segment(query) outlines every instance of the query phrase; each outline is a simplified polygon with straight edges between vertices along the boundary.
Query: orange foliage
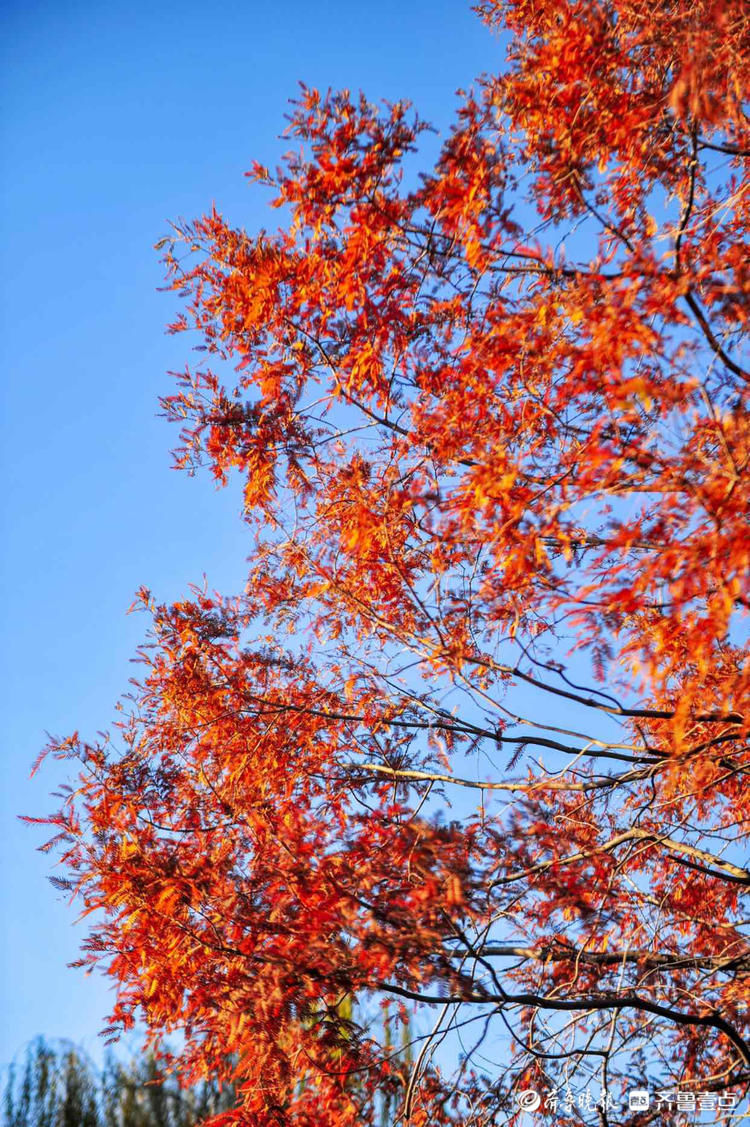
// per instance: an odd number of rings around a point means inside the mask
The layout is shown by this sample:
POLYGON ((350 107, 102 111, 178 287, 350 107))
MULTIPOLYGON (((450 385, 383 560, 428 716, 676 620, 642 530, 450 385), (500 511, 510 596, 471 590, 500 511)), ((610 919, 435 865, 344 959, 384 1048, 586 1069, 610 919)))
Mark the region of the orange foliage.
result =
POLYGON ((516 1113, 515 1088, 595 1084, 618 1100, 630 1085, 739 1095, 750 1076, 747 909, 740 904, 750 880, 740 847, 748 813, 748 680, 742 618, 748 599, 748 374, 740 353, 748 311, 748 191, 740 176, 750 138, 741 98, 750 86, 747 14, 738 0, 482 0, 481 16, 508 37, 508 65, 469 93, 433 168, 418 182, 400 172, 423 128, 407 109, 303 89, 288 130, 297 147, 274 174, 256 167, 251 175, 272 190, 282 229, 252 237, 214 213, 176 231, 165 261, 187 308, 173 329, 198 331, 211 365, 186 372, 165 408, 184 428, 179 464, 206 463, 222 483, 236 470, 244 480, 245 518, 254 538, 246 592, 231 600, 199 593, 175 606, 151 605, 153 633, 133 712, 111 745, 68 740, 54 750, 81 759, 82 776, 55 823, 72 887, 95 920, 83 962, 102 965, 118 984, 113 1029, 144 1018, 155 1040, 177 1028, 186 1034, 180 1059, 188 1077, 234 1073, 243 1104, 221 1122, 319 1127, 375 1123, 384 1100, 409 1124, 484 1124, 516 1113), (367 1032, 366 1014, 388 997, 420 1042, 411 1059, 367 1032), (445 1048, 460 1025, 465 1058, 445 1048))

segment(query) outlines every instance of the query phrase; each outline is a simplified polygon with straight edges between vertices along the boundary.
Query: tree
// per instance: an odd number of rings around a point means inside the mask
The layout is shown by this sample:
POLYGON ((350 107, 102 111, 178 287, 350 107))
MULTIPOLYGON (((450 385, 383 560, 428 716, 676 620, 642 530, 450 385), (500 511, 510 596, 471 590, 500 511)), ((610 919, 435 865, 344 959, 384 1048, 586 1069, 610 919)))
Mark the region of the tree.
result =
POLYGON ((73 1046, 54 1047, 40 1039, 28 1048, 21 1076, 11 1065, 4 1090, 3 1127, 191 1127, 233 1105, 235 1094, 229 1087, 222 1093, 206 1083, 188 1092, 183 1091, 174 1075, 165 1075, 152 1054, 125 1064, 110 1058, 101 1072, 73 1046))
POLYGON ((741 615, 748 607, 748 374, 741 355, 748 312, 748 193, 739 176, 750 143, 742 95, 748 88, 747 13, 737 0, 482 0, 479 14, 508 44, 505 68, 466 94, 433 168, 417 179, 414 155, 424 126, 406 107, 302 89, 287 130, 296 147, 274 174, 256 165, 250 176, 270 189, 283 226, 251 236, 213 212, 163 241, 171 284, 186 302, 173 330, 197 332, 207 362, 186 370, 163 406, 183 427, 179 466, 208 465, 219 483, 240 474, 251 550, 246 591, 229 598, 200 590, 171 606, 140 596, 154 619, 142 679, 112 741, 59 740, 52 751, 80 760, 81 777, 55 817, 68 885, 95 919, 82 962, 102 965, 118 985, 114 1030, 144 1018, 155 1044, 166 1030, 185 1031, 180 1058, 190 1077, 234 1075, 242 1101, 221 1123, 371 1124, 387 1099, 405 1124, 487 1124, 520 1114, 517 1092, 536 1088, 560 1121, 647 1122, 622 1099, 631 1086, 662 1090, 662 1110, 738 1103, 749 1079, 747 884, 741 839, 748 812, 747 667, 741 615), (366 1021, 387 1000, 390 1027, 411 1019, 416 1043, 409 1064, 366 1021))
POLYGON ((5 1086, 3 1102, 3 1127, 96 1127, 100 1127, 94 1078, 88 1062, 71 1047, 58 1052, 40 1040, 29 1047, 21 1076, 17 1078, 15 1068, 11 1065, 5 1086))

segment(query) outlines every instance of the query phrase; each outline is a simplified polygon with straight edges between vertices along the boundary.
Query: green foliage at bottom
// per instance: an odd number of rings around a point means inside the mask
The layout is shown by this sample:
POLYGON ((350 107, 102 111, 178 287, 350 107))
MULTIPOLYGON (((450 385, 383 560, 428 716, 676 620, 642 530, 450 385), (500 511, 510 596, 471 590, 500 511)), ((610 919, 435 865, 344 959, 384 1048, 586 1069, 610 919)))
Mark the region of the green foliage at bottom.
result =
POLYGON ((110 1059, 102 1070, 98 1070, 80 1051, 71 1046, 52 1047, 40 1039, 30 1047, 20 1068, 11 1065, 4 1092, 2 1127, 192 1127, 234 1105, 235 1095, 231 1089, 219 1090, 209 1083, 182 1090, 175 1076, 164 1074, 154 1056, 148 1055, 127 1064, 110 1059))

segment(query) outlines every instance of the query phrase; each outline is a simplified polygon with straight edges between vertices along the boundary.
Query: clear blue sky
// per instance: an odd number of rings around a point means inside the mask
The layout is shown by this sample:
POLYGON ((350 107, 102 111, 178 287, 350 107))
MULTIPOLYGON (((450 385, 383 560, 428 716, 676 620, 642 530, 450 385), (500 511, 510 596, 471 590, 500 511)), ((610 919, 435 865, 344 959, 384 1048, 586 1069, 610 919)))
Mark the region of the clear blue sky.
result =
POLYGON ((172 389, 166 372, 188 360, 185 338, 169 338, 162 329, 174 309, 170 297, 156 292, 163 278, 153 243, 167 231, 167 219, 200 215, 214 202, 232 222, 251 229, 275 223, 262 193, 242 179, 253 158, 272 165, 284 147, 278 140, 287 103, 300 79, 311 85, 363 89, 371 99, 410 97, 424 117, 443 127, 451 118, 455 89, 500 63, 501 49, 462 0, 266 1, 138 0, 127 5, 90 0, 5 0, 0 17, 1 132, 0 279, 0 458, 2 462, 2 717, 0 1066, 37 1034, 74 1039, 99 1056, 98 1030, 108 1006, 106 985, 64 966, 75 956, 84 929, 72 927, 73 912, 46 881, 50 861, 34 850, 43 837, 17 822, 17 813, 45 814, 59 769, 49 768, 29 782, 29 767, 49 733, 93 733, 110 725, 114 704, 133 672, 129 660, 142 635, 144 619, 124 615, 137 587, 145 582, 161 600, 175 598, 206 572, 210 586, 234 591, 241 581, 246 550, 236 491, 215 492, 210 481, 171 472, 169 450, 177 435, 157 414, 157 396, 172 389))

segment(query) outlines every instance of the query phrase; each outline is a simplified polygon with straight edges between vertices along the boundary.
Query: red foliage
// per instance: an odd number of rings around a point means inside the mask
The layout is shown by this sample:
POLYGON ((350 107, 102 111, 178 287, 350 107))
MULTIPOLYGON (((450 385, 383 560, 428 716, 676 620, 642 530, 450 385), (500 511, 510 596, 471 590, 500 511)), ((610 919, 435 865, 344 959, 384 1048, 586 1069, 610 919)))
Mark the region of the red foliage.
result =
POLYGON ((187 296, 176 330, 197 329, 213 366, 187 372, 165 407, 184 427, 179 464, 207 463, 220 481, 240 472, 253 544, 247 590, 232 601, 196 592, 189 602, 151 607, 154 631, 135 705, 116 746, 67 741, 54 750, 81 758, 81 782, 53 822, 63 833, 66 870, 94 924, 83 961, 103 965, 119 986, 113 1027, 144 1019, 155 1037, 183 1029, 186 1076, 235 1073, 244 1103, 221 1122, 320 1126, 375 1123, 384 1101, 410 1124, 486 1124, 515 1111, 516 1088, 594 1084, 616 1098, 631 1084, 738 1095, 750 1075, 747 912, 739 902, 750 881, 740 850, 748 812, 747 673, 740 616, 748 601, 748 377, 740 353, 748 311, 748 193, 739 176, 750 140, 741 100, 749 86, 746 11, 738 1, 483 0, 482 17, 509 36, 508 66, 469 94, 432 170, 411 189, 399 170, 423 128, 407 109, 304 90, 290 122, 297 149, 274 174, 256 167, 285 225, 253 238, 214 213, 177 232, 166 257, 174 287, 187 296), (388 1025, 405 1024, 421 1042, 412 1057, 366 1030, 368 1007, 395 996, 388 1025), (465 1057, 457 1062, 440 1037, 461 1026, 465 1057))

